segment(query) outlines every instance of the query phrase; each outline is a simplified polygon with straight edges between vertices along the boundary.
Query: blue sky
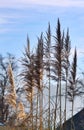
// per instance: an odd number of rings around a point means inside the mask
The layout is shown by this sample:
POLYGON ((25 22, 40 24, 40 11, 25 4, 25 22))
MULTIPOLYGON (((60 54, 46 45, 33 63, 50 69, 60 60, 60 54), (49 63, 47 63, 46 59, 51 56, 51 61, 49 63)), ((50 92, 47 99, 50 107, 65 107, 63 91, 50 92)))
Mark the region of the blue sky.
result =
POLYGON ((82 53, 80 52, 84 52, 84 0, 12 0, 6 1, 8 0, 4 0, 0 1, 0 53, 4 55, 8 52, 12 53, 19 57, 22 55, 22 51, 24 50, 24 46, 26 45, 27 33, 29 36, 32 48, 34 48, 36 46, 37 42, 37 36, 39 36, 41 32, 45 32, 47 30, 48 22, 50 22, 53 35, 55 32, 55 30, 57 22, 57 18, 59 17, 61 24, 63 30, 64 28, 65 32, 68 26, 69 27, 72 46, 73 49, 76 45, 78 52, 78 57, 80 61, 79 62, 80 64, 83 63, 83 59, 84 57, 82 53))

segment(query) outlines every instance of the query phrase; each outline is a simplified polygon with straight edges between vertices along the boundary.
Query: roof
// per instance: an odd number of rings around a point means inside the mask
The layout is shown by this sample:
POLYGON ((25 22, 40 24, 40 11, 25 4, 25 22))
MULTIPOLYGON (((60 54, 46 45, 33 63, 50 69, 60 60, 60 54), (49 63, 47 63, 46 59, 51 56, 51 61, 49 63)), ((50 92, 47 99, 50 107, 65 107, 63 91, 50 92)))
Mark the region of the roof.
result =
MULTIPOLYGON (((71 118, 64 123, 63 126, 62 130, 71 130, 71 126, 72 126, 74 130, 84 130, 84 108, 76 114, 71 118)), ((59 130, 59 128, 56 129, 59 130)))

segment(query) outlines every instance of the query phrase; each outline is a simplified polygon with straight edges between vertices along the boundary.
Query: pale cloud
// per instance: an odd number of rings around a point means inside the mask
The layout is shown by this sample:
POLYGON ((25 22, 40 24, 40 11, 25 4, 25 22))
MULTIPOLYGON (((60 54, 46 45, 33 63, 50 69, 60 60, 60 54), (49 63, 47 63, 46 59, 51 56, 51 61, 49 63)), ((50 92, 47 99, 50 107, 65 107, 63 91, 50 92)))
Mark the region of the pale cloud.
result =
POLYGON ((84 1, 82 0, 12 0, 6 1, 8 0, 2 0, 4 1, 0 1, 0 7, 3 7, 1 8, 5 7, 12 8, 16 8, 29 7, 37 5, 49 6, 53 6, 66 7, 84 7, 84 1))
POLYGON ((0 24, 3 24, 8 23, 7 19, 0 17, 0 24))
MULTIPOLYGON (((10 15, 9 17, 7 13, 6 17, 4 16, 5 17, 1 16, 3 17, 0 16, 0 25, 11 24, 16 22, 14 20, 10 20, 10 18, 12 18, 10 15)), ((13 17, 15 18, 16 18, 18 17, 13 17)))
POLYGON ((10 30, 11 29, 5 28, 0 28, 0 34, 8 33, 10 30))

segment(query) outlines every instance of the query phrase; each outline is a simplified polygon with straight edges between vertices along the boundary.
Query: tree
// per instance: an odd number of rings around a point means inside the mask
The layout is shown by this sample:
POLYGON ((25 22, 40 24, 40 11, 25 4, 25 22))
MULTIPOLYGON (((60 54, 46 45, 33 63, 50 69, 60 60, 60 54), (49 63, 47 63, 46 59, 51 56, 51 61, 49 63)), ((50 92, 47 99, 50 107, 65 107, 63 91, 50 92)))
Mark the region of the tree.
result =
POLYGON ((45 57, 45 68, 47 72, 48 82, 49 98, 48 96, 49 104, 49 109, 48 107, 49 111, 48 114, 49 112, 48 123, 48 129, 50 130, 51 125, 50 122, 50 108, 51 104, 50 101, 51 95, 50 90, 51 92, 50 85, 51 87, 50 77, 51 73, 50 75, 51 71, 50 73, 51 61, 51 34, 50 23, 49 23, 47 32, 46 33, 45 41, 44 48, 45 53, 44 51, 45 57))
MULTIPOLYGON (((39 118, 40 122, 39 120, 40 124, 39 129, 42 130, 43 130, 43 69, 44 65, 43 58, 44 53, 43 46, 43 36, 42 33, 39 39, 38 37, 38 43, 36 51, 35 64, 35 78, 37 86, 38 91, 38 95, 37 95, 39 98, 39 118)), ((38 106, 38 103, 37 104, 38 106)))
POLYGON ((35 82, 34 79, 35 79, 34 74, 34 70, 35 72, 34 67, 34 53, 33 55, 30 51, 30 42, 28 36, 27 38, 27 48, 26 46, 25 51, 23 55, 24 57, 22 59, 22 66, 24 67, 22 73, 21 74, 24 84, 24 89, 26 96, 28 102, 29 100, 30 106, 30 119, 32 126, 31 125, 32 130, 34 129, 33 122, 33 117, 34 119, 33 113, 33 109, 34 111, 33 106, 33 104, 34 100, 33 102, 34 95, 33 91, 35 86, 34 83, 35 82))
POLYGON ((74 129, 75 129, 74 126, 73 117, 74 103, 75 97, 80 95, 81 94, 80 91, 81 88, 79 84, 78 86, 78 81, 79 83, 77 76, 77 56, 76 47, 74 53, 73 62, 71 68, 71 72, 70 70, 71 74, 69 79, 68 92, 68 96, 69 100, 72 104, 72 115, 71 126, 71 130, 74 129))
POLYGON ((6 99, 9 105, 10 105, 14 108, 16 108, 16 92, 14 80, 12 69, 11 64, 9 64, 8 69, 8 73, 9 81, 10 85, 9 88, 6 99))
MULTIPOLYGON (((59 104, 60 114, 60 130, 61 130, 62 124, 62 118, 61 120, 62 116, 61 114, 62 112, 62 102, 61 98, 62 92, 61 91, 61 87, 62 73, 63 75, 62 68, 63 57, 64 59, 63 54, 63 38, 61 32, 60 26, 60 22, 59 19, 58 19, 56 31, 56 36, 54 36, 55 41, 54 50, 54 56, 52 66, 52 73, 55 75, 52 76, 52 80, 53 78, 57 83, 56 90, 56 94, 55 109, 55 119, 54 123, 55 123, 56 119, 56 115, 57 117, 56 113, 57 107, 58 97, 59 95, 59 101, 60 103, 59 102, 60 106, 59 104)), ((54 128, 54 130, 56 126, 54 124, 54 128)))
POLYGON ((6 104, 5 97, 7 93, 7 87, 9 84, 8 79, 8 75, 7 70, 9 62, 10 60, 12 67, 15 72, 17 67, 16 66, 16 60, 15 56, 11 55, 13 54, 8 53, 7 56, 8 57, 2 57, 4 56, 0 55, 0 107, 1 105, 0 110, 0 115, 1 113, 0 118, 0 122, 4 123, 5 122, 7 121, 9 113, 9 104, 6 104))
POLYGON ((70 73, 71 71, 71 74, 69 80, 68 93, 69 102, 70 100, 72 103, 72 118, 73 116, 73 111, 74 103, 74 99, 77 94, 78 90, 77 85, 77 56, 76 49, 75 49, 73 61, 71 69, 70 73))
POLYGON ((64 57, 64 62, 65 76, 65 80, 66 84, 65 91, 65 111, 64 109, 65 113, 65 120, 64 120, 66 123, 66 113, 67 105, 66 107, 67 103, 67 93, 68 81, 69 71, 70 65, 69 58, 71 46, 69 33, 69 29, 67 29, 67 32, 64 43, 64 55, 65 59, 64 57))
POLYGON ((16 98, 16 92, 14 80, 12 69, 11 65, 9 62, 8 69, 8 75, 9 85, 7 91, 7 93, 5 97, 6 104, 9 104, 9 113, 8 118, 10 118, 6 121, 9 122, 9 125, 11 122, 11 126, 15 124, 16 112, 16 100, 17 96, 16 98))

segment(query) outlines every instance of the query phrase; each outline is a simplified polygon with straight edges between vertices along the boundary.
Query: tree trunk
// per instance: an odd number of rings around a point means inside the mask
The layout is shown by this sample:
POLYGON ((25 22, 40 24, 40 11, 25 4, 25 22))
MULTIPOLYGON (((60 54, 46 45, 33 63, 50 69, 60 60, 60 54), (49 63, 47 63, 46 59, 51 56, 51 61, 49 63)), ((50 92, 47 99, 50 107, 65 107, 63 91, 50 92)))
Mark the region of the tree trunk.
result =
POLYGON ((40 130, 43 130, 43 91, 41 90, 39 90, 39 112, 40 124, 40 130))
POLYGON ((61 79, 60 77, 59 84, 59 96, 60 100, 59 98, 60 102, 60 130, 62 130, 62 107, 61 94, 61 79))
POLYGON ((54 117, 54 130, 56 130, 56 122, 57 110, 57 106, 58 94, 58 87, 59 87, 57 82, 56 96, 55 106, 54 117))
POLYGON ((48 125, 48 129, 50 130, 51 125, 50 122, 50 95, 51 97, 50 90, 50 64, 49 67, 49 112, 48 125))

